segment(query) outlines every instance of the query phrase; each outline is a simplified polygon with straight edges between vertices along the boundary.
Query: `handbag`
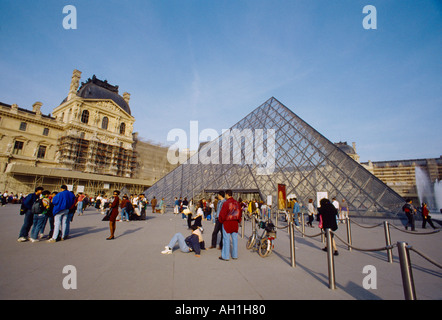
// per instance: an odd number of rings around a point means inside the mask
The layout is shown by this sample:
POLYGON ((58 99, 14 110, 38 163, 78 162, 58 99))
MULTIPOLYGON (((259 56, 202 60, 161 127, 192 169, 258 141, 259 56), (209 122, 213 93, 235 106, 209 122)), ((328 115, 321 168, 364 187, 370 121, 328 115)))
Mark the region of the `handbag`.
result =
POLYGON ((109 208, 106 212, 105 216, 103 217, 102 221, 109 221, 110 219, 111 211, 109 208))

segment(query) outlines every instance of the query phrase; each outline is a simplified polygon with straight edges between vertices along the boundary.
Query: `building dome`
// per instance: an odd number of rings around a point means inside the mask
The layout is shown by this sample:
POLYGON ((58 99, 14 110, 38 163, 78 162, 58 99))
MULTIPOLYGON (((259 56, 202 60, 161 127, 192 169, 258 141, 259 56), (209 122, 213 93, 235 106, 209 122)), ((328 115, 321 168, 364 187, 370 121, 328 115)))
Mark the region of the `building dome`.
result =
POLYGON ((95 75, 91 79, 89 78, 86 83, 82 83, 76 95, 85 99, 111 99, 126 112, 131 116, 131 111, 127 101, 123 97, 118 94, 118 86, 114 86, 109 84, 106 80, 104 81, 97 79, 95 75))
POLYGON ((334 144, 342 151, 349 155, 355 155, 356 153, 355 149, 351 146, 346 143, 348 142, 339 142, 334 144))

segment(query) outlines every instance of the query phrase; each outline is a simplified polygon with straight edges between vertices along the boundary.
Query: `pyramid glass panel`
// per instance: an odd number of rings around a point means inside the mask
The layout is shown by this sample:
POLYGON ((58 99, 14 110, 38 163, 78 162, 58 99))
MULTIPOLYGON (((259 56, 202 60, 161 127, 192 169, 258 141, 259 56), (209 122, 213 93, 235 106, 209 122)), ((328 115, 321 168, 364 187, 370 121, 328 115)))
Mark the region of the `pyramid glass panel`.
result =
POLYGON ((404 201, 399 195, 355 161, 275 98, 271 98, 213 141, 207 143, 193 156, 145 191, 147 198, 165 198, 168 204, 172 204, 175 197, 185 197, 196 199, 219 190, 231 189, 238 193, 257 193, 264 201, 271 195, 275 204, 277 197, 277 184, 286 184, 287 194, 295 195, 302 205, 306 205, 309 198, 316 199, 318 192, 327 192, 330 198, 335 197, 340 201, 345 198, 352 214, 363 215, 373 215, 398 214, 404 201))

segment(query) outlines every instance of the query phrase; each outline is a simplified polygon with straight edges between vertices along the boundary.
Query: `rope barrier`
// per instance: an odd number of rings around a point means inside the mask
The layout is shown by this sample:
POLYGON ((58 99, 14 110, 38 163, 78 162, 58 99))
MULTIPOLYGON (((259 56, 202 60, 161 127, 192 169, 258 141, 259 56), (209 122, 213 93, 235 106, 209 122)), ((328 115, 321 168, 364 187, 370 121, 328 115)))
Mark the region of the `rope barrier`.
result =
POLYGON ((348 243, 339 237, 335 232, 331 231, 332 234, 343 243, 349 247, 350 247, 353 249, 360 251, 374 252, 375 251, 381 251, 393 249, 396 245, 392 245, 381 247, 382 248, 366 249, 358 248, 348 243))
POLYGON ((415 235, 425 235, 434 234, 440 232, 442 229, 440 229, 428 232, 419 232, 413 231, 403 230, 396 226, 392 224, 389 225, 396 229, 402 232, 415 235))
MULTIPOLYGON (((403 230, 399 227, 391 223, 389 223, 389 225, 398 230, 405 233, 412 234, 421 235, 425 235, 434 234, 439 232, 442 231, 442 229, 440 229, 428 232, 419 232, 413 231, 403 230)), ((349 219, 351 222, 359 226, 359 227, 366 228, 368 229, 377 227, 382 225, 384 223, 380 223, 375 225, 369 226, 360 224, 352 219, 349 219)))
POLYGON ((323 234, 325 234, 325 232, 321 230, 321 232, 317 234, 311 235, 309 235, 303 232, 298 228, 296 228, 298 232, 299 232, 303 235, 307 237, 313 238, 319 236, 323 234))
POLYGON ((436 262, 425 255, 419 251, 415 249, 411 246, 407 246, 408 249, 413 251, 431 263, 439 268, 441 268, 442 270, 442 265, 436 262))
POLYGON ((377 227, 382 225, 384 223, 380 223, 372 226, 366 226, 362 225, 351 219, 349 219, 351 222, 359 226, 360 227, 369 229, 377 227))
MULTIPOLYGON (((419 232, 403 230, 387 221, 374 225, 370 226, 360 224, 351 219, 347 218, 347 234, 348 242, 339 237, 336 233, 329 229, 321 230, 319 234, 309 235, 302 231, 299 227, 295 228, 293 226, 293 222, 283 227, 274 226, 278 229, 284 229, 289 228, 290 240, 290 251, 292 267, 296 267, 295 256, 295 252, 294 229, 301 233, 304 236, 311 238, 317 237, 325 234, 327 239, 327 253, 329 280, 329 289, 336 289, 335 281, 334 260, 331 248, 332 244, 332 235, 334 236, 350 249, 353 249, 359 251, 369 252, 384 251, 388 251, 388 260, 391 264, 393 262, 392 255, 392 249, 396 247, 398 248, 399 262, 401 269, 402 278, 405 297, 408 300, 412 300, 416 299, 414 284, 408 252, 413 251, 432 264, 441 269, 442 269, 442 265, 436 262, 421 252, 404 242, 398 242, 392 246, 390 237, 389 226, 390 226, 402 232, 412 234, 425 235, 434 234, 440 232, 442 229, 435 230, 430 232, 419 232), (385 236, 387 245, 379 248, 359 248, 352 245, 351 240, 351 231, 350 222, 354 223, 360 227, 369 229, 384 225, 385 236)), ((254 224, 259 221, 256 217, 254 217, 254 224)))

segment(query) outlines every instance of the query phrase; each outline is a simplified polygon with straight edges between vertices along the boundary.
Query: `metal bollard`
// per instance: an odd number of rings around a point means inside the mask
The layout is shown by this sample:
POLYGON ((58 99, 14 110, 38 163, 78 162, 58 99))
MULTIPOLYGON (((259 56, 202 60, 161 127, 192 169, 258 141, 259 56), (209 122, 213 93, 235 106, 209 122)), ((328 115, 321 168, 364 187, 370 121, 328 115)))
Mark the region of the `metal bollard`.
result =
MULTIPOLYGON (((386 246, 391 246, 391 238, 390 234, 389 225, 388 221, 384 221, 384 229, 386 244, 386 246)), ((393 262, 392 249, 392 248, 388 249, 387 250, 388 262, 391 263, 393 262)))
POLYGON ((405 242, 397 242, 399 256, 402 278, 403 286, 405 298, 407 300, 416 300, 416 296, 411 264, 409 255, 409 251, 407 247, 408 244, 405 242))
POLYGON ((351 227, 350 223, 350 220, 347 216, 346 221, 347 237, 347 241, 349 245, 348 248, 349 251, 352 251, 351 245, 352 245, 351 227))
POLYGON ((276 220, 275 227, 278 228, 279 213, 279 210, 277 210, 276 213, 276 217, 275 222, 276 220))
POLYGON ((290 246, 291 266, 294 268, 296 267, 295 250, 295 244, 294 227, 294 223, 290 221, 289 226, 290 245, 290 246))
POLYGON ((244 239, 245 227, 245 219, 244 214, 242 214, 241 223, 241 238, 244 239))
POLYGON ((304 239, 305 235, 304 237, 305 229, 305 222, 304 213, 301 213, 301 217, 302 231, 302 236, 304 239))
POLYGON ((252 214, 252 236, 255 232, 256 228, 256 221, 254 216, 252 214))
POLYGON ((327 254, 328 268, 329 284, 329 288, 333 290, 334 290, 336 289, 335 280, 334 255, 333 250, 331 229, 327 228, 328 229, 325 229, 326 233, 327 245, 327 254))

